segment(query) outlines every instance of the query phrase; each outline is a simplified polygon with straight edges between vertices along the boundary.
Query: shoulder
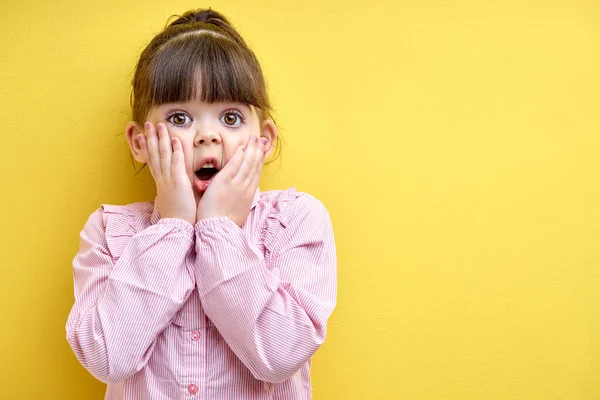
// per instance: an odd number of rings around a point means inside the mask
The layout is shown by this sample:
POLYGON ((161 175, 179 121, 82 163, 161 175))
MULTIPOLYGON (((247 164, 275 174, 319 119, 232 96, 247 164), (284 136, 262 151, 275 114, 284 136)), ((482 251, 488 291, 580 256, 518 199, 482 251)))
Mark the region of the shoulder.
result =
POLYGON ((295 187, 284 190, 277 190, 262 192, 259 204, 267 214, 265 224, 263 228, 263 242, 265 246, 265 256, 270 257, 275 257, 292 249, 302 247, 315 249, 333 245, 333 229, 329 213, 323 202, 312 195, 304 192, 297 191, 295 187))
POLYGON ((284 190, 273 190, 261 192, 257 206, 267 212, 267 218, 272 218, 277 219, 284 227, 292 224, 308 217, 325 217, 329 218, 329 214, 324 204, 313 195, 299 191, 294 186, 284 190))
POLYGON ((154 202, 137 202, 124 205, 102 204, 98 210, 104 215, 118 215, 123 216, 127 218, 134 219, 142 219, 150 216, 154 209, 154 202))
POLYGON ((124 205, 102 204, 90 215, 80 235, 82 238, 99 243, 105 243, 113 251, 121 247, 125 240, 131 237, 148 225, 154 208, 154 202, 138 202, 124 205))
POLYGON ((128 232, 132 235, 150 225, 151 216, 154 210, 154 202, 135 202, 125 205, 101 204, 100 211, 107 230, 107 234, 112 234, 127 235, 128 232))
POLYGON ((128 233, 133 235, 150 219, 154 206, 154 202, 141 202, 122 205, 110 204, 101 204, 88 218, 83 229, 82 233, 88 233, 98 235, 115 236, 129 236, 128 233))
POLYGON ((327 214, 327 209, 323 203, 314 196, 308 193, 298 191, 295 186, 282 190, 272 190, 261 192, 258 201, 258 206, 262 209, 268 209, 269 214, 282 216, 282 221, 288 222, 295 215, 299 214, 314 213, 327 214))

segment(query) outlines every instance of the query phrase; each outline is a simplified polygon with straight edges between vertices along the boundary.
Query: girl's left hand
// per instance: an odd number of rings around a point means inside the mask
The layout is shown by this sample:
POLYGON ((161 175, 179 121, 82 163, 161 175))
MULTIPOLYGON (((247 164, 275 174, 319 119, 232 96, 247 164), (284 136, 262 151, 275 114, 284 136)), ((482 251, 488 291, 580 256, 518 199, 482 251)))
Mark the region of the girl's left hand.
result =
POLYGON ((251 136, 244 151, 239 147, 235 154, 220 172, 214 178, 200 200, 197 211, 197 221, 207 218, 224 216, 229 218, 241 227, 247 219, 260 178, 260 174, 265 160, 265 140, 251 136))

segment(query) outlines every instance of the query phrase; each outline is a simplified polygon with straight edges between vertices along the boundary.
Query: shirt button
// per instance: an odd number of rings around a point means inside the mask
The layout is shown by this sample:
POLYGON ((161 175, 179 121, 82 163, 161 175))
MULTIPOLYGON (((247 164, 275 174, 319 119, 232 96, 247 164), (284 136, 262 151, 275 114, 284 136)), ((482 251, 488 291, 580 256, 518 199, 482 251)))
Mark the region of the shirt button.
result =
POLYGON ((190 384, 188 387, 188 392, 191 394, 196 394, 198 391, 198 387, 194 384, 190 384))
POLYGON ((199 331, 193 331, 192 330, 191 335, 192 340, 196 341, 200 338, 200 334, 199 331))

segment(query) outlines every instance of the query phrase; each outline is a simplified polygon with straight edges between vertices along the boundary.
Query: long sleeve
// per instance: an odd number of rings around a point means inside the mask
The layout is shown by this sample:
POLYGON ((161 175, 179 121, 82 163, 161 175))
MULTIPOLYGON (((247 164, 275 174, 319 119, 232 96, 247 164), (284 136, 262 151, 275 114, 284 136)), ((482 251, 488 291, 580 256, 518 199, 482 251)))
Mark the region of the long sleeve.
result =
POLYGON ((267 256, 249 243, 242 230, 232 221, 225 217, 211 218, 200 221, 196 224, 196 281, 206 314, 213 322, 232 350, 258 380, 278 383, 288 379, 313 356, 325 339, 327 322, 336 305, 337 277, 337 264, 334 240, 330 217, 322 203, 313 197, 306 195, 298 198, 293 207, 293 214, 286 226, 265 234, 270 236, 267 241, 274 244, 267 256))
POLYGON ((157 337, 167 326, 194 288, 195 283, 192 271, 188 271, 186 265, 192 265, 194 242, 193 226, 180 219, 163 219, 138 232, 131 232, 131 238, 124 238, 121 232, 134 224, 129 216, 111 215, 119 219, 114 222, 113 240, 122 247, 117 261, 107 240, 106 221, 103 217, 103 211, 100 207, 89 218, 80 234, 80 249, 73 261, 75 303, 70 312, 66 326, 67 340, 81 364, 98 379, 106 383, 116 383, 130 376, 144 367, 153 351, 157 337))

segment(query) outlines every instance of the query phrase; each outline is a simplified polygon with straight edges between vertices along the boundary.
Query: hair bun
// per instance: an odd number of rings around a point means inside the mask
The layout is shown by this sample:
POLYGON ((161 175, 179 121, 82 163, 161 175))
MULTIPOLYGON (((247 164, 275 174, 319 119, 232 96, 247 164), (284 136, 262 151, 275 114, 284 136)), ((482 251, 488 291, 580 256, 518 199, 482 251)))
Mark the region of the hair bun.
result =
POLYGON ((210 24, 219 28, 236 41, 243 43, 245 42, 238 33, 232 26, 226 17, 220 13, 210 9, 202 9, 190 10, 180 16, 178 14, 172 17, 179 17, 167 26, 170 27, 180 25, 202 23, 210 24))
POLYGON ((170 24, 170 26, 190 23, 201 22, 210 23, 219 26, 223 24, 230 25, 228 20, 221 14, 209 8, 210 9, 204 9, 190 10, 182 15, 176 20, 170 24))

